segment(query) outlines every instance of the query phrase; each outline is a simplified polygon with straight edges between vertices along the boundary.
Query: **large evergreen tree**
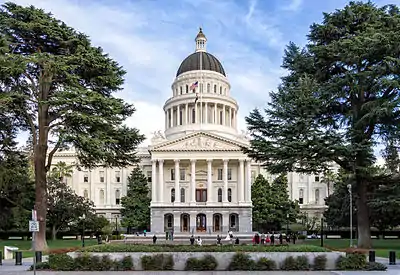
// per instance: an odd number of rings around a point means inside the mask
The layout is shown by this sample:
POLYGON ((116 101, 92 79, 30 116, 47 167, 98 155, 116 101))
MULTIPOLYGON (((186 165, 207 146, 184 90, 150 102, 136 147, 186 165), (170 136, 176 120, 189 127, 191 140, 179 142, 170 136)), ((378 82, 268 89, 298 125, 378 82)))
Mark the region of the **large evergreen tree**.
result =
POLYGON ((17 127, 28 127, 31 135, 35 176, 36 198, 35 206, 40 224, 40 231, 36 236, 36 249, 43 251, 47 246, 46 240, 47 190, 46 174, 51 166, 53 156, 57 150, 69 146, 75 147, 79 162, 82 166, 93 167, 100 164, 107 166, 125 166, 136 162, 135 150, 144 137, 135 129, 124 126, 123 121, 135 112, 135 108, 112 94, 122 88, 125 71, 100 48, 92 46, 87 36, 69 27, 49 14, 32 6, 22 7, 12 3, 6 3, 0 9, 0 99, 2 104, 6 104, 8 114, 21 122, 17 127))
POLYGON ((260 231, 280 230, 282 226, 288 222, 295 222, 299 212, 299 207, 297 203, 290 200, 287 190, 287 179, 285 175, 278 176, 271 185, 262 175, 259 175, 252 185, 252 201, 253 207, 252 212, 253 224, 253 228, 260 231))
POLYGON ((308 37, 309 43, 303 50, 291 43, 285 51, 283 66, 290 74, 282 79, 282 83, 277 92, 271 93, 271 101, 265 111, 264 117, 259 110, 254 110, 246 119, 249 129, 252 133, 251 149, 245 150, 251 157, 264 163, 268 170, 273 172, 294 171, 311 173, 329 170, 329 163, 335 162, 347 172, 352 173, 355 179, 354 191, 357 195, 358 246, 362 248, 371 248, 369 213, 367 201, 367 182, 370 178, 369 167, 374 163, 373 146, 388 134, 396 140, 400 139, 399 87, 400 63, 400 13, 396 6, 391 5, 378 8, 373 3, 351 2, 347 6, 332 13, 325 13, 322 24, 313 24, 308 37))
POLYGON ((127 195, 121 199, 121 203, 122 207, 121 212, 122 219, 121 223, 123 226, 133 228, 137 230, 146 229, 150 226, 150 204, 151 200, 149 190, 147 179, 142 170, 137 166, 131 173, 128 178, 127 195))

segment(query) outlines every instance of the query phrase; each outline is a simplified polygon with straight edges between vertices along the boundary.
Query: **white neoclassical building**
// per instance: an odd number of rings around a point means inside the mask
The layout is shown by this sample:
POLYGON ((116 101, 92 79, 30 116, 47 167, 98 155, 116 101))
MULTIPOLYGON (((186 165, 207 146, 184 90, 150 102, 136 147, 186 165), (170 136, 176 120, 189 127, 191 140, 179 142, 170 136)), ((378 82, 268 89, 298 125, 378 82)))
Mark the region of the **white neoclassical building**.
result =
MULTIPOLYGON (((172 230, 176 232, 208 232, 226 232, 230 230, 243 233, 252 232, 252 215, 251 184, 258 174, 262 174, 269 180, 274 179, 257 163, 253 162, 244 155, 241 148, 249 144, 248 137, 237 129, 238 103, 231 95, 231 87, 223 67, 218 59, 206 51, 207 40, 201 29, 195 39, 196 45, 195 52, 189 56, 181 63, 172 86, 172 96, 164 103, 165 123, 165 131, 156 131, 149 147, 138 147, 138 155, 141 160, 140 164, 151 187, 151 231, 156 233, 172 230)), ((119 216, 120 198, 126 194, 127 178, 134 167, 126 168, 100 168, 84 171, 74 170, 73 177, 66 180, 77 193, 90 199, 95 203, 97 213, 113 219, 119 216)), ((298 200, 303 210, 313 215, 322 213, 325 207, 324 200, 328 191, 327 185, 322 182, 320 175, 305 175, 288 173, 288 190, 290 198, 298 200)), ((71 164, 77 161, 73 150, 57 152, 52 163, 62 161, 71 164)))

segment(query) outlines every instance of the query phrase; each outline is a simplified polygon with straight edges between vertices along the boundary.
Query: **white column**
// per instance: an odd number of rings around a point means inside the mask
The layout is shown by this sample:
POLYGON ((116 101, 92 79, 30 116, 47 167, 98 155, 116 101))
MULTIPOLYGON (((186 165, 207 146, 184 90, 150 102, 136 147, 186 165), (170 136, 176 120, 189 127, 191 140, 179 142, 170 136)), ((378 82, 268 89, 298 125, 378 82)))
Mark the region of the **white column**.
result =
POLYGON ((229 161, 228 159, 224 159, 223 162, 223 182, 224 186, 223 191, 223 202, 228 202, 228 161, 229 161))
POLYGON ((175 203, 179 203, 180 201, 180 172, 179 159, 176 159, 174 160, 175 164, 175 187, 174 185, 175 191, 175 203))
POLYGON ((203 123, 208 123, 208 104, 209 103, 205 102, 205 122, 203 123))
POLYGON ((226 126, 226 116, 225 105, 223 105, 222 112, 223 112, 222 121, 222 125, 226 126))
POLYGON ((196 173, 196 159, 192 159, 190 160, 191 164, 191 174, 190 191, 190 202, 193 203, 195 202, 196 184, 195 171, 196 173))
POLYGON ((229 126, 232 127, 232 109, 233 108, 229 107, 229 121, 228 119, 229 123, 229 126))
POLYGON ((168 112, 167 111, 163 112, 165 113, 165 129, 169 128, 168 127, 168 112))
POLYGON ((213 200, 213 196, 212 179, 212 159, 207 159, 207 200, 208 202, 212 202, 213 200))
POLYGON ((156 179, 157 171, 157 162, 156 160, 152 160, 152 201, 153 203, 158 201, 157 194, 157 183, 156 179))
POLYGON ((213 119, 214 124, 218 124, 217 108, 217 104, 215 102, 214 107, 214 121, 213 119))
POLYGON ((243 159, 239 159, 238 184, 238 196, 239 194, 238 198, 239 202, 243 202, 245 201, 244 198, 245 191, 244 188, 244 161, 243 159))
POLYGON ((173 127, 173 111, 171 107, 169 110, 169 126, 170 128, 173 127))
POLYGON ((163 196, 164 198, 164 169, 163 164, 164 160, 160 159, 159 161, 158 159, 159 165, 159 171, 158 184, 159 182, 158 190, 159 194, 158 192, 159 197, 158 195, 159 200, 158 201, 162 203, 164 201, 163 196))
POLYGON ((177 109, 177 113, 176 111, 177 115, 177 126, 181 125, 180 122, 180 107, 178 104, 177 109))
POLYGON ((188 113, 188 104, 186 104, 185 107, 185 125, 188 125, 189 124, 188 113))
POLYGON ((251 202, 251 159, 247 159, 246 162, 246 182, 245 186, 246 190, 245 195, 246 193, 245 201, 247 202, 251 202))

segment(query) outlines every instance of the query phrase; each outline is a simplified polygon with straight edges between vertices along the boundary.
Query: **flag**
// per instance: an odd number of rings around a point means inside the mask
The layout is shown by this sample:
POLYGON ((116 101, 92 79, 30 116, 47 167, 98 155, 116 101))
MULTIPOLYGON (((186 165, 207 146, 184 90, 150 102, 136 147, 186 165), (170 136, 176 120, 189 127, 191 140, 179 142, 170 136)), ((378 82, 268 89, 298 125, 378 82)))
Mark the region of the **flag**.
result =
POLYGON ((190 90, 193 90, 198 87, 198 81, 197 81, 190 86, 190 90))
POLYGON ((199 94, 197 92, 196 95, 195 102, 194 103, 196 104, 199 98, 199 94))

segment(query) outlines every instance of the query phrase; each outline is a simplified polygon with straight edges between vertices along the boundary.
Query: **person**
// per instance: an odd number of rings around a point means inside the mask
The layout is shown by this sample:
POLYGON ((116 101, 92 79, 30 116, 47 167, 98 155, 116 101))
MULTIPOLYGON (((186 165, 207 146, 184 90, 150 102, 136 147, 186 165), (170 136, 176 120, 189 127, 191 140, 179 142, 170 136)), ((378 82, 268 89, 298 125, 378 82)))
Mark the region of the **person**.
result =
POLYGON ((153 244, 156 244, 157 238, 155 234, 153 236, 153 244))
POLYGON ((221 245, 221 238, 218 234, 217 237, 217 245, 221 245))
POLYGON ((201 240, 200 236, 198 236, 197 241, 197 245, 202 246, 202 238, 201 240))
POLYGON ((195 239, 193 235, 190 237, 190 244, 193 245, 194 245, 194 243, 195 239))
POLYGON ((174 230, 172 229, 171 233, 170 237, 171 235, 171 239, 173 242, 174 238, 174 230))
POLYGON ((271 245, 274 245, 275 243, 275 234, 276 233, 272 232, 271 236, 270 240, 271 238, 271 245))
POLYGON ((290 242, 290 235, 288 232, 285 237, 286 237, 286 243, 289 244, 290 242))
POLYGON ((293 233, 292 237, 293 243, 294 245, 296 243, 296 239, 297 237, 296 233, 293 233))
POLYGON ((281 246, 283 243, 283 237, 282 233, 280 233, 278 239, 279 237, 279 242, 281 246))
POLYGON ((144 237, 146 237, 147 232, 146 228, 143 232, 144 233, 144 237))
POLYGON ((231 231, 229 231, 229 236, 232 241, 233 238, 233 232, 231 231))
POLYGON ((266 240, 265 240, 268 245, 271 241, 270 236, 270 235, 271 234, 267 233, 266 240))
POLYGON ((263 232, 261 235, 261 244, 264 245, 265 241, 265 235, 263 232))
POLYGON ((258 245, 260 242, 260 237, 258 233, 256 233, 255 238, 255 243, 258 245))
POLYGON ((235 241, 235 244, 238 245, 239 245, 239 238, 237 237, 235 241))

